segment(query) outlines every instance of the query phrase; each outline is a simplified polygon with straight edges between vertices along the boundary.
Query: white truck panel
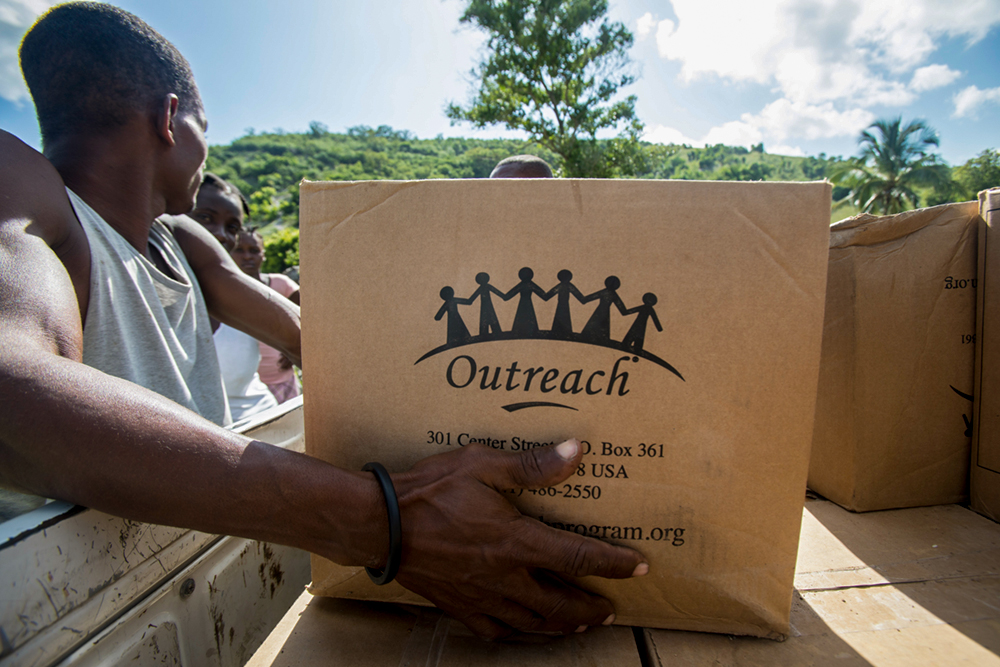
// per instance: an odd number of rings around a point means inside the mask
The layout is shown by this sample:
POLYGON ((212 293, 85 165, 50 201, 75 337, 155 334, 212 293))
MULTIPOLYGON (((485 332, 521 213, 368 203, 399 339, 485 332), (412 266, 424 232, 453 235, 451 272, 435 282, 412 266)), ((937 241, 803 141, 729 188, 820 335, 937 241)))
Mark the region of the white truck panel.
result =
MULTIPOLYGON (((130 521, 63 503, 53 503, 0 525, 0 664, 39 667, 60 664, 111 665, 136 656, 157 656, 154 663, 175 654, 182 665, 240 665, 249 657, 309 581, 308 555, 298 550, 258 542, 130 521), (180 595, 181 583, 192 578, 195 588, 180 595), (174 654, 165 648, 172 645, 179 648, 174 654), (140 632, 134 623, 145 622, 140 632)), ((304 451, 301 396, 236 429, 266 442, 297 451, 304 451)))

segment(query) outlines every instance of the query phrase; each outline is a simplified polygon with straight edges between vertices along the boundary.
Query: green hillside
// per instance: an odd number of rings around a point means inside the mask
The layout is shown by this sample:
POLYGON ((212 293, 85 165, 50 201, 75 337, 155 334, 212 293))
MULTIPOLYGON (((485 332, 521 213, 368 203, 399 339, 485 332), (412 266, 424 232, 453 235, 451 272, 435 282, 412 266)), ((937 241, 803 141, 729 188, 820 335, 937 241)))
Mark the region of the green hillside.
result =
MULTIPOLYGON (((528 141, 451 138, 418 139, 410 133, 384 126, 374 129, 362 125, 342 133, 332 133, 319 123, 313 123, 308 133, 250 133, 226 145, 210 147, 207 168, 237 185, 247 197, 251 207, 250 224, 263 228, 268 255, 265 271, 278 271, 298 262, 298 183, 302 180, 402 180, 452 178, 486 178, 500 159, 527 152, 544 158, 560 173, 560 161, 553 153, 528 141)), ((750 149, 720 145, 698 148, 688 146, 641 143, 635 165, 636 177, 653 179, 803 181, 825 179, 844 158, 836 157, 793 157, 767 154, 761 144, 750 149)), ((1000 152, 988 148, 979 156, 950 170, 951 178, 941 191, 917 187, 920 207, 974 198, 977 191, 1000 184, 1000 152)), ((856 207, 836 202, 849 193, 846 187, 834 187, 831 223, 858 213, 856 207)))
MULTIPOLYGON (((485 178, 502 158, 521 153, 531 153, 549 161, 558 171, 559 163, 554 154, 527 141, 453 138, 417 139, 409 133, 384 126, 377 128, 355 127, 342 134, 329 132, 316 123, 311 132, 250 134, 224 146, 211 146, 207 168, 237 185, 247 196, 251 204, 251 222, 258 225, 278 228, 298 225, 298 184, 301 179, 320 180, 401 180, 447 178, 485 178)), ((705 180, 772 180, 797 181, 823 179, 829 164, 837 159, 769 155, 759 146, 752 150, 721 145, 699 148, 644 143, 638 178, 705 180)))

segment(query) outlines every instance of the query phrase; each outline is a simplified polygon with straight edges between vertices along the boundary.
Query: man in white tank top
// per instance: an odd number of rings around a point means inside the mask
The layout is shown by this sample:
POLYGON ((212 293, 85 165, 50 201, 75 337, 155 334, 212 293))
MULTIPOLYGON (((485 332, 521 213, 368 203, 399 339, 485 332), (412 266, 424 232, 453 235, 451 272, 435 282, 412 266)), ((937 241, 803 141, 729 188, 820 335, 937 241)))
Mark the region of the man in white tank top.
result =
MULTIPOLYGON (((183 215, 192 208, 207 150, 205 114, 189 66, 176 49, 137 17, 105 4, 82 2, 55 6, 30 30, 21 47, 22 68, 37 108, 45 157, 0 131, 0 458, 0 488, 70 501, 130 519, 266 540, 299 547, 346 565, 383 567, 391 556, 387 501, 372 474, 346 470, 221 429, 210 355, 202 344, 208 315, 265 342, 299 363, 299 308, 243 274, 205 228, 183 215), (169 357, 167 369, 144 363, 143 354, 169 357)), ((393 474, 402 524, 402 557, 397 580, 460 619, 481 636, 495 638, 517 629, 567 633, 614 620, 612 604, 549 575, 630 577, 649 571, 639 552, 551 528, 520 514, 497 489, 549 486, 574 473, 583 454, 578 442, 514 454, 473 446, 422 461, 409 471, 393 474)))

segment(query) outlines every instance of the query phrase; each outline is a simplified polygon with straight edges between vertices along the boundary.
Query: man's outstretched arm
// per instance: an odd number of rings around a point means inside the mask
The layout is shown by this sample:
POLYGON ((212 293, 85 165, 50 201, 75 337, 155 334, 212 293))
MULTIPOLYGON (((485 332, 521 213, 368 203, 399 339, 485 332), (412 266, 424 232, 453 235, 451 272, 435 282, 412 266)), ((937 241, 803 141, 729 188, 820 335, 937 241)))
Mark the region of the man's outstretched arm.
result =
MULTIPOLYGON (((147 391, 32 347, 18 346, 23 353, 9 354, 6 344, 0 388, 8 407, 0 425, 0 453, 6 483, 22 490, 72 501, 131 519, 266 540, 302 548, 343 564, 382 567, 388 555, 387 518, 381 493, 369 473, 354 473, 225 431, 147 391)), ((439 605, 485 637, 501 637, 511 629, 564 632, 607 621, 614 608, 606 601, 538 572, 539 568, 559 574, 629 577, 642 560, 637 553, 550 528, 518 513, 496 489, 549 485, 573 472, 580 459, 580 448, 573 443, 566 459, 553 447, 512 455, 483 448, 468 448, 422 461, 411 471, 393 476, 401 505, 404 552, 398 581, 439 605)))
MULTIPOLYGON (((17 173, 31 171, 23 167, 5 171, 0 159, 0 289, 0 484, 16 490, 65 500, 131 519, 271 541, 302 548, 345 565, 383 566, 388 556, 388 522, 382 493, 370 473, 353 472, 229 432, 149 391, 79 363, 82 337, 78 302, 69 276, 50 245, 60 226, 44 216, 66 214, 66 210, 34 215, 29 196, 68 204, 59 179, 42 187, 19 182, 17 173)), ((638 552, 549 528, 518 513, 497 489, 548 485, 571 474, 583 453, 571 444, 569 460, 553 447, 512 454, 473 447, 423 460, 410 471, 394 476, 402 512, 404 552, 398 580, 463 620, 481 636, 498 637, 514 629, 564 632, 604 622, 612 611, 610 602, 568 585, 547 573, 630 577, 643 560, 638 552)))

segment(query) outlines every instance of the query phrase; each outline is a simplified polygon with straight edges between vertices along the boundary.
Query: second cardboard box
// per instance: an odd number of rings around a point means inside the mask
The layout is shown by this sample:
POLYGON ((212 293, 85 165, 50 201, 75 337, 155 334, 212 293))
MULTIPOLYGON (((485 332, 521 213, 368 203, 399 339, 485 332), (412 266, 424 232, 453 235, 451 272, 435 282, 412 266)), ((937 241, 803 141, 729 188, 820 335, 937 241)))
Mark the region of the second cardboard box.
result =
POLYGON ((808 486, 849 510, 864 511, 957 503, 967 499, 972 422, 975 333, 977 206, 973 201, 910 211, 891 216, 862 215, 839 222, 832 227, 823 349, 808 486))

